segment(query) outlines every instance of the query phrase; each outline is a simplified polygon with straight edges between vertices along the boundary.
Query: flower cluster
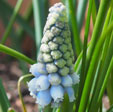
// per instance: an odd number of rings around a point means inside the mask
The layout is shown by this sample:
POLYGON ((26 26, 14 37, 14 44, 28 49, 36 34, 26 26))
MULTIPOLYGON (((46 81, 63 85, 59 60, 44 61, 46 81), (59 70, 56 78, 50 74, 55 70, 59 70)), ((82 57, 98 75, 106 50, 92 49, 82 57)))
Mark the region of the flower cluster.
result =
POLYGON ((58 3, 49 9, 49 13, 46 24, 44 28, 44 35, 41 42, 40 53, 37 60, 39 62, 31 66, 30 71, 35 77, 29 83, 28 81, 29 92, 30 90, 30 95, 36 98, 36 103, 37 103, 42 107, 44 107, 51 103, 54 106, 59 106, 59 104, 63 101, 64 97, 64 94, 67 93, 69 97, 70 102, 72 102, 75 100, 74 91, 72 87, 72 85, 79 83, 79 76, 74 73, 74 67, 73 63, 74 59, 74 56, 71 43, 71 37, 69 28, 66 15, 66 10, 65 6, 61 3, 58 3))

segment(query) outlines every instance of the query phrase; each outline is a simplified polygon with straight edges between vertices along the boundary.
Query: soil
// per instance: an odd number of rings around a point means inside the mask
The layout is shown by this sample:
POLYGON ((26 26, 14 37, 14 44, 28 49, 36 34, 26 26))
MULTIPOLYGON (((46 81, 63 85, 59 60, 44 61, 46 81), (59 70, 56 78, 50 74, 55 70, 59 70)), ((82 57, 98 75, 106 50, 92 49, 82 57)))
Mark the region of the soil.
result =
MULTIPOLYGON (((2 79, 3 84, 7 94, 9 100, 11 104, 11 107, 15 109, 16 111, 17 112, 22 112, 22 108, 20 99, 19 98, 17 87, 17 83, 20 76, 21 76, 22 72, 19 68, 18 66, 18 62, 14 61, 15 62, 12 62, 4 64, 0 64, 0 79, 2 79)), ((38 111, 38 107, 36 103, 35 104, 35 99, 32 98, 29 94, 29 92, 26 85, 22 84, 21 87, 22 87, 21 90, 24 100, 25 104, 26 104, 27 112, 36 112, 38 111)))

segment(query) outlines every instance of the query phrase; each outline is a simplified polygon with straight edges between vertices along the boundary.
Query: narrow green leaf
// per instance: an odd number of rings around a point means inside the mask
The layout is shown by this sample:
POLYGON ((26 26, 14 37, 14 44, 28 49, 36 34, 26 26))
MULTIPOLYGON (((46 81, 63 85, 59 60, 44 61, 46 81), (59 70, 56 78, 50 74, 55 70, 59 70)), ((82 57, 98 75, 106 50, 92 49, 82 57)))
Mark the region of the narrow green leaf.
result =
MULTIPOLYGON (((98 101, 98 103, 100 103, 100 99, 101 100, 105 90, 107 83, 108 81, 109 83, 109 78, 111 77, 109 77, 113 67, 113 56, 110 63, 106 74, 105 77, 101 90, 99 94, 98 101)), ((110 80, 110 82, 111 82, 111 81, 110 80)), ((113 92, 112 91, 112 93, 113 93, 113 92)))
MULTIPOLYGON (((110 101, 110 105, 113 105, 113 70, 112 71, 109 78, 107 83, 107 94, 108 94, 109 100, 110 101)), ((112 68, 113 69, 113 68, 112 68)))
POLYGON ((89 68, 86 79, 82 95, 80 103, 79 110, 78 112, 84 112, 86 108, 88 102, 89 96, 91 89, 94 77, 95 73, 94 75, 95 71, 95 69, 96 69, 99 56, 99 55, 101 51, 101 49, 105 40, 105 37, 109 34, 110 34, 113 28, 113 23, 112 23, 101 36, 99 39, 99 41, 97 43, 95 50, 93 54, 92 60, 91 60, 89 68))
MULTIPOLYGON (((108 68, 113 55, 113 52, 111 52, 113 48, 113 36, 112 34, 112 38, 110 46, 108 49, 107 55, 105 61, 102 71, 100 74, 99 80, 97 84, 97 86, 94 97, 93 97, 91 106, 89 110, 89 111, 94 112, 94 107, 95 109, 95 111, 97 111, 99 104, 101 100, 100 98, 98 104, 97 101, 101 88, 103 84, 104 79, 105 81, 106 73, 108 68), (94 104, 95 104, 95 105, 94 106, 94 104)), ((111 64, 111 66, 112 66, 112 65, 111 64)), ((107 75, 108 75, 108 74, 107 73, 107 75)))
POLYGON ((77 105, 76 112, 78 111, 78 107, 79 107, 80 100, 82 93, 82 91, 83 89, 86 76, 85 72, 86 58, 87 46, 88 38, 90 23, 91 14, 92 10, 93 0, 90 0, 89 3, 88 12, 86 22, 85 28, 84 41, 83 50, 82 63, 81 71, 80 76, 79 90, 78 93, 77 105))
POLYGON ((22 2, 22 0, 18 0, 14 9, 14 11, 12 15, 8 25, 4 34, 2 38, 1 42, 3 45, 6 41, 10 32, 11 32, 11 29, 13 25, 18 12, 21 6, 22 2))
POLYGON ((95 0, 95 2, 97 13, 99 8, 100 2, 99 0, 95 0))
POLYGON ((79 0, 77 11, 76 18, 77 16, 77 20, 78 30, 80 32, 82 27, 85 15, 86 8, 87 6, 87 1, 89 0, 79 0))
MULTIPOLYGON (((4 15, 8 20, 9 17, 9 15, 10 17, 13 12, 13 9, 6 1, 2 0, 0 0, 0 9, 1 7, 0 14, 0 15, 2 19, 4 15)), ((17 13, 16 22, 30 35, 31 37, 34 37, 34 32, 33 27, 32 29, 30 25, 28 25, 28 24, 24 19, 23 17, 18 14, 17 13)), ((7 19, 7 21, 6 24, 8 21, 7 19)), ((31 38, 33 39, 35 38, 31 38)))
POLYGON ((37 57, 38 55, 40 46, 42 37, 43 35, 43 28, 46 20, 48 8, 48 0, 33 0, 33 8, 34 14, 35 28, 35 36, 36 40, 37 52, 37 57))
POLYGON ((7 111, 10 106, 10 104, 7 96, 4 88, 2 82, 0 78, 0 112, 7 112, 7 111))
MULTIPOLYGON (((101 74, 104 69, 103 68, 105 61, 107 53, 109 49, 109 46, 110 42, 109 44, 110 40, 110 35, 108 35, 108 36, 104 44, 104 45, 101 58, 100 60, 99 71, 98 72, 96 81, 94 85, 95 85, 94 89, 92 93, 93 93, 92 98, 90 104, 91 106, 92 102, 95 104, 93 101, 94 100, 95 92, 96 91, 98 87, 97 88, 98 84, 98 82, 99 82, 101 78, 102 80, 102 78, 101 74)), ((110 22, 110 18, 112 13, 112 5, 111 5, 108 12, 104 26, 103 31, 102 31, 103 33, 106 29, 108 25, 109 23, 110 25, 111 20, 110 22)), ((92 104, 92 106, 93 106, 93 105, 92 104)), ((90 108, 90 107, 89 106, 89 108, 90 108)))
POLYGON ((95 0, 93 0, 92 10, 92 14, 93 26, 95 25, 96 18, 97 12, 95 2, 95 0))
POLYGON ((108 10, 108 6, 110 5, 110 0, 109 1, 107 0, 102 0, 100 5, 98 13, 95 24, 91 39, 91 44, 90 44, 87 56, 86 61, 87 63, 85 73, 87 73, 88 68, 92 57, 93 51, 94 53, 95 46, 97 43, 100 36, 101 31, 103 27, 104 22, 107 10, 108 10))
POLYGON ((35 61, 29 58, 23 54, 18 52, 19 51, 16 51, 12 49, 1 44, 0 45, 0 52, 2 52, 14 57, 18 59, 25 60, 23 61, 30 63, 28 64, 32 64, 37 63, 35 61))
POLYGON ((69 19, 70 17, 70 21, 72 28, 73 37, 74 45, 76 46, 74 46, 76 50, 76 55, 78 56, 80 53, 82 49, 82 44, 78 30, 77 25, 77 23, 74 10, 72 2, 72 0, 67 0, 66 3, 67 12, 69 19))

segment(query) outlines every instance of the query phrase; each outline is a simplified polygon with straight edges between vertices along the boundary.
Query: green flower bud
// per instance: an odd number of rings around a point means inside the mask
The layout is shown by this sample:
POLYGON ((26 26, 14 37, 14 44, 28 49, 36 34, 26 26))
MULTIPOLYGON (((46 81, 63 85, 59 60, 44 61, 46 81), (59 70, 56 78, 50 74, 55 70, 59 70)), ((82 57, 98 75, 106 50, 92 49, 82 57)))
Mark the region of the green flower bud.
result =
POLYGON ((52 62, 53 60, 50 54, 43 53, 43 58, 44 62, 52 62))
POLYGON ((57 72, 58 69, 55 64, 51 63, 47 63, 49 64, 46 64, 46 68, 48 72, 49 73, 53 73, 57 72))
POLYGON ((69 73, 69 68, 67 67, 65 67, 59 70, 60 75, 65 76, 69 73))
POLYGON ((65 66, 66 62, 64 59, 58 59, 60 60, 55 60, 55 62, 54 62, 59 68, 63 68, 65 66))
POLYGON ((58 50, 54 51, 52 51, 51 54, 53 59, 58 59, 62 57, 62 53, 58 50))

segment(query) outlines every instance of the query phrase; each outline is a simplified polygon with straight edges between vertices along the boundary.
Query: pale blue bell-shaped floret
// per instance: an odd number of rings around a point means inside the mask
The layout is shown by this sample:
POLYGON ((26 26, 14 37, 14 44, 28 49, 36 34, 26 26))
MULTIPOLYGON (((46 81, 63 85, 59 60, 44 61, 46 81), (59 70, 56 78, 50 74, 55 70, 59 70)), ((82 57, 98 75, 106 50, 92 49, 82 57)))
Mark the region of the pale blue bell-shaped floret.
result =
POLYGON ((75 100, 74 91, 72 87, 66 87, 65 90, 67 93, 69 97, 69 101, 72 102, 75 100))
POLYGON ((38 78, 34 78, 32 79, 26 84, 28 84, 29 92, 30 90, 30 95, 33 96, 34 99, 36 96, 37 91, 36 84, 38 78))
POLYGON ((52 99, 51 94, 50 96, 50 91, 48 90, 43 90, 45 91, 41 91, 37 93, 36 102, 37 103, 43 108, 49 104, 50 104, 50 103, 52 99))
POLYGON ((37 91, 40 91, 48 89, 50 85, 50 81, 49 83, 48 78, 46 75, 43 75, 39 76, 37 81, 36 84, 37 91))
POLYGON ((42 74, 47 74, 47 72, 45 64, 41 63, 39 63, 31 65, 30 71, 34 76, 38 77, 42 74))
POLYGON ((72 86, 73 82, 71 77, 72 76, 69 75, 61 77, 61 84, 65 87, 67 87, 72 86))
POLYGON ((61 82, 61 76, 60 78, 59 74, 55 73, 50 74, 48 75, 48 79, 52 86, 53 85, 59 85, 61 82))
POLYGON ((31 72, 34 76, 38 77, 42 74, 38 72, 37 68, 37 64, 32 64, 34 65, 31 65, 29 72, 31 72))
POLYGON ((73 83, 74 84, 78 84, 80 80, 79 74, 78 76, 75 72, 71 75, 70 75, 72 79, 73 83))
POLYGON ((53 85, 52 87, 51 85, 50 92, 50 93, 52 97, 54 100, 54 102, 59 103, 61 101, 63 101, 64 97, 64 90, 62 86, 60 85, 55 86, 57 85, 53 85))

